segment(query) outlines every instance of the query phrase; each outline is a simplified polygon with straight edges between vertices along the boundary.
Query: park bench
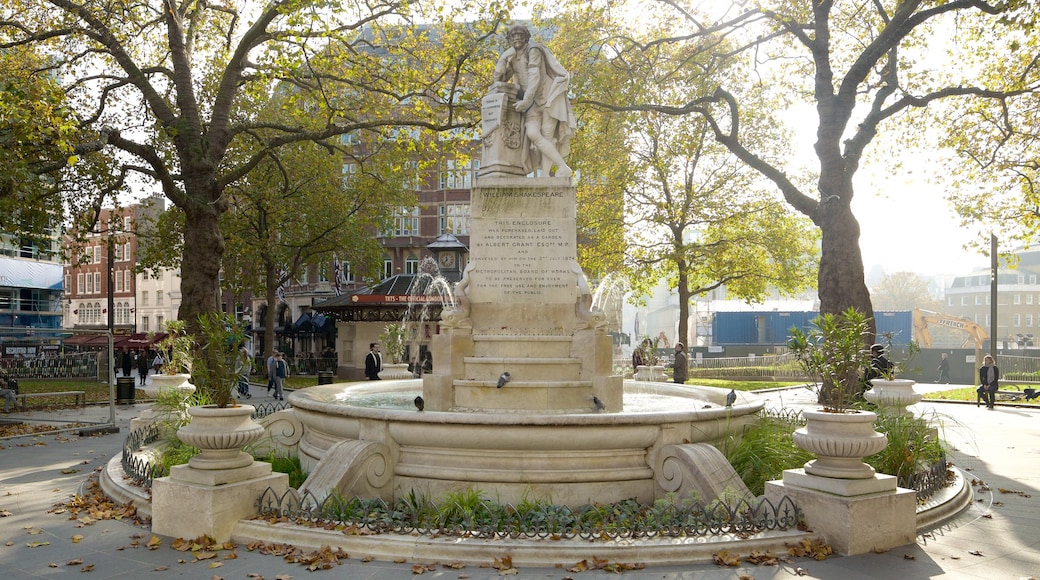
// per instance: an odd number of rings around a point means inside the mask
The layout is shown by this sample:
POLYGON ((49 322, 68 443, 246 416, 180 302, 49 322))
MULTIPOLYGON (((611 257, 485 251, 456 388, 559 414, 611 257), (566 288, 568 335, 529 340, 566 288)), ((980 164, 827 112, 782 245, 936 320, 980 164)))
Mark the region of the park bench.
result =
POLYGON ((40 392, 24 393, 19 393, 15 395, 17 403, 20 407, 25 408, 26 403, 26 399, 30 398, 61 397, 74 397, 77 406, 85 406, 85 391, 77 390, 71 391, 40 392))
MULTIPOLYGON (((998 401, 1015 401, 1032 399, 1037 397, 1035 391, 1040 389, 1040 384, 1020 381, 1015 381, 1015 384, 1004 384, 1005 387, 1012 387, 1016 390, 1002 389, 995 392, 995 399, 998 401), (1029 388, 1023 390, 1019 385, 1024 385, 1029 388)), ((977 394, 976 406, 983 402, 981 394, 977 394)))

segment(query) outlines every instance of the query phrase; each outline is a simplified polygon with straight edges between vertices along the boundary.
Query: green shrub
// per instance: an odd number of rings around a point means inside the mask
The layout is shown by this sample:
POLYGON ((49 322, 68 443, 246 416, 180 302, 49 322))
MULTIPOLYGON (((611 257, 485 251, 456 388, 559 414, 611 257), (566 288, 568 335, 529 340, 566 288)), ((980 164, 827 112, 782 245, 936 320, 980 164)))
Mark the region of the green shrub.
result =
POLYGON ((875 423, 875 429, 888 437, 888 445, 880 453, 864 458, 864 462, 874 467, 876 472, 901 477, 907 477, 938 462, 945 454, 945 449, 936 431, 924 419, 912 416, 906 416, 881 412, 875 423))
POLYGON ((780 479, 784 470, 799 468, 815 456, 796 446, 793 441, 793 432, 802 425, 791 417, 765 416, 756 424, 746 428, 739 442, 722 450, 751 493, 757 496, 764 494, 764 486, 767 481, 780 479))

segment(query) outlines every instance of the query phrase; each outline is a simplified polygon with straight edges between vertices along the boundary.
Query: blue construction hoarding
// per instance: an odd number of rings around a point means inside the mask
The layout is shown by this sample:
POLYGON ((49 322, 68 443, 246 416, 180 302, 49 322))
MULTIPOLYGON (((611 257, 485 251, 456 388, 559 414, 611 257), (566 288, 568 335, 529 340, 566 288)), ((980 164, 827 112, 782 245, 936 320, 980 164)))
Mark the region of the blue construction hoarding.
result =
MULTIPOLYGON (((713 344, 721 346, 734 345, 786 345, 792 326, 808 331, 812 326, 812 322, 820 313, 809 311, 772 311, 770 312, 716 312, 712 322, 713 344)), ((891 332, 893 346, 905 346, 912 338, 912 315, 910 311, 881 311, 874 314, 879 338, 891 332)))

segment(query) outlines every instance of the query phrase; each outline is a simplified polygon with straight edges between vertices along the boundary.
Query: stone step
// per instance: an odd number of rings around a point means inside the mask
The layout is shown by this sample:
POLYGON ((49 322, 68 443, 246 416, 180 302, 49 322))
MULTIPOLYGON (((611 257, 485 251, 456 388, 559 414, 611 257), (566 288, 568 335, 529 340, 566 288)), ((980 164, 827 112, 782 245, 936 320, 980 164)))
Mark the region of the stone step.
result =
MULTIPOLYGON (((592 388, 592 380, 529 380, 525 381, 512 379, 503 388, 519 389, 528 388, 550 388, 554 387, 565 388, 583 388, 585 387, 592 388)), ((497 388, 497 379, 493 381, 487 380, 458 379, 452 382, 457 387, 475 388, 476 387, 497 388)))
POLYGON ((581 359, 568 357, 465 357, 463 361, 465 366, 464 378, 471 379, 497 382, 503 372, 510 372, 511 380, 528 381, 564 381, 577 380, 581 370, 581 359))
POLYGON ((475 355, 479 357, 504 357, 515 356, 518 352, 530 357, 553 357, 570 353, 572 337, 568 336, 525 335, 474 335, 475 349, 475 355))

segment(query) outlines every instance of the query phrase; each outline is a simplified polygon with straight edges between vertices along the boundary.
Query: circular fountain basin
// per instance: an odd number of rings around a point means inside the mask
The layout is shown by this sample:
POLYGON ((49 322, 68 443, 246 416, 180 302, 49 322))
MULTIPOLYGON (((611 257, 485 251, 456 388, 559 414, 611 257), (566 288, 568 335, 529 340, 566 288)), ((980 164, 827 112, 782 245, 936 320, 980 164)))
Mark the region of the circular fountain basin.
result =
POLYGON ((305 428, 298 449, 304 470, 312 473, 304 488, 319 495, 376 496, 391 500, 413 491, 433 497, 469 489, 482 490, 487 497, 503 503, 530 499, 547 500, 558 504, 575 505, 635 498, 649 503, 675 489, 670 470, 665 467, 675 448, 694 443, 715 443, 742 432, 744 426, 755 421, 763 402, 752 393, 740 393, 733 407, 725 407, 726 389, 628 380, 624 387, 624 412, 555 414, 466 411, 452 412, 417 411, 412 400, 422 391, 422 380, 410 380, 331 384, 299 390, 289 395, 293 411, 305 428))

